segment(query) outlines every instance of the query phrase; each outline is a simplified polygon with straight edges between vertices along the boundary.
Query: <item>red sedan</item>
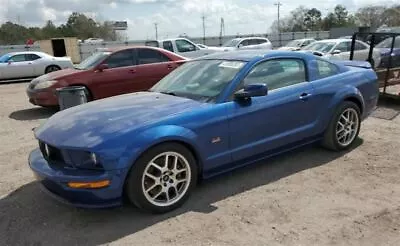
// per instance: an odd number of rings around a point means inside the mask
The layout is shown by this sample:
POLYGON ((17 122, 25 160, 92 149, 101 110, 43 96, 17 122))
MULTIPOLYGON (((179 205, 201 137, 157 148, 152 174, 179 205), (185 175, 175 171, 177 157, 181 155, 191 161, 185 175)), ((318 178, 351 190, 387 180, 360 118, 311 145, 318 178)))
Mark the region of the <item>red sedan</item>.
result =
POLYGON ((135 47, 116 49, 104 49, 93 54, 78 65, 73 69, 66 69, 54 72, 44 75, 32 80, 27 89, 27 93, 29 100, 32 104, 47 107, 58 106, 58 100, 55 91, 57 88, 80 85, 85 86, 87 90, 88 100, 94 100, 122 94, 146 90, 150 88, 173 70, 186 61, 186 58, 166 50, 153 47, 139 47, 135 47))

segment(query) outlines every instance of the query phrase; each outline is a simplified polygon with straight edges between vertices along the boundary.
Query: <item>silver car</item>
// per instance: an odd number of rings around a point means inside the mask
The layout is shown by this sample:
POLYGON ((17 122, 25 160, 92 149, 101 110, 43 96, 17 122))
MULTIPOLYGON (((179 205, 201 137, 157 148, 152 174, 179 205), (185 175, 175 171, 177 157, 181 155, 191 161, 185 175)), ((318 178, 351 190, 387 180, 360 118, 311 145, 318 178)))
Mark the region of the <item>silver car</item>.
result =
POLYGON ((271 49, 273 48, 272 44, 269 39, 262 37, 247 37, 245 38, 236 38, 231 40, 227 42, 221 47, 224 51, 228 51, 240 49, 271 49))
MULTIPOLYGON (((316 41, 305 47, 302 50, 306 52, 311 52, 315 55, 321 56, 328 59, 333 59, 348 60, 350 57, 352 39, 326 39, 326 40, 316 41)), ((354 55, 353 59, 356 60, 364 61, 368 60, 370 46, 366 43, 356 39, 354 49, 354 55)), ((379 50, 374 49, 372 55, 371 65, 375 68, 379 65, 381 60, 381 56, 379 50)))
POLYGON ((73 68, 73 63, 69 57, 54 57, 42 52, 27 51, 25 52, 15 52, 6 54, 0 57, 0 81, 18 79, 33 78, 44 74, 63 69, 69 68, 73 68))

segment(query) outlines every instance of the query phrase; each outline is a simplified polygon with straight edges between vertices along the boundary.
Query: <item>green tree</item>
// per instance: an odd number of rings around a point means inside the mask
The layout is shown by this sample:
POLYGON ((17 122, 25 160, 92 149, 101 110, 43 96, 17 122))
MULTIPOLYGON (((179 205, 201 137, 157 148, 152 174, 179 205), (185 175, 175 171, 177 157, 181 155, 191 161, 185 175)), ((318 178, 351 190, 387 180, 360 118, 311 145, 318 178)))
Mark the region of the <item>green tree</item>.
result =
POLYGON ((322 21, 321 17, 321 13, 318 9, 314 8, 308 10, 305 16, 304 23, 307 29, 312 31, 316 30, 320 30, 321 26, 321 21, 322 21))

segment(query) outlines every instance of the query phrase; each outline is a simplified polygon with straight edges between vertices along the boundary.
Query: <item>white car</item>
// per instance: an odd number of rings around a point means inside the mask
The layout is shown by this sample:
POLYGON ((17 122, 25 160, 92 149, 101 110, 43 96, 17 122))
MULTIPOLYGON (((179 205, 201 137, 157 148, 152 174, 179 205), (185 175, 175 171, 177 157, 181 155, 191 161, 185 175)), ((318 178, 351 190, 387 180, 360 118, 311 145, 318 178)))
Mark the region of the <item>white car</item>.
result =
POLYGON ((209 47, 207 45, 196 43, 198 44, 196 45, 202 49, 206 49, 209 47))
POLYGON ((98 38, 89 38, 85 40, 82 42, 87 43, 96 44, 103 43, 104 41, 104 39, 98 38))
POLYGON ((240 49, 271 49, 273 48, 272 44, 269 39, 262 37, 247 37, 245 38, 236 38, 229 41, 220 47, 222 49, 225 51, 230 51, 240 49))
POLYGON ((42 75, 48 73, 63 69, 69 68, 73 68, 73 63, 69 57, 54 57, 42 52, 35 52, 28 51, 24 52, 15 52, 6 54, 0 57, 0 81, 3 80, 21 79, 37 77, 42 75))
POLYGON ((292 51, 299 50, 304 47, 305 47, 310 44, 317 41, 313 38, 306 38, 302 39, 299 39, 293 40, 287 43, 286 45, 279 48, 277 49, 280 50, 290 50, 292 51))
MULTIPOLYGON (((327 39, 325 40, 317 41, 303 48, 304 51, 311 52, 315 55, 322 56, 329 59, 334 59, 349 60, 350 58, 351 45, 352 41, 351 39, 327 39)), ((370 47, 367 43, 357 40, 355 40, 355 43, 353 60, 367 61, 368 59, 370 47)), ((381 56, 379 50, 374 49, 372 55, 371 65, 376 68, 380 64, 381 56)))

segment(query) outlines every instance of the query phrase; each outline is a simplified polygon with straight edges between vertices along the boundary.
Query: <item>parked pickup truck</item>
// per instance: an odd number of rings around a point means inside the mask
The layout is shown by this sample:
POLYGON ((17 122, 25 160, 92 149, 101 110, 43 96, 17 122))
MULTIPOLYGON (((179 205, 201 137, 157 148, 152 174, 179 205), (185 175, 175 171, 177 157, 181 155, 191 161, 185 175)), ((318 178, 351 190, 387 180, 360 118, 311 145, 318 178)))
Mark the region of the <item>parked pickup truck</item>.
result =
POLYGON ((185 38, 176 38, 172 39, 158 40, 146 41, 145 45, 147 46, 151 46, 158 47, 165 49, 178 54, 185 57, 190 58, 194 58, 199 57, 213 53, 217 52, 221 52, 223 50, 215 48, 216 49, 214 49, 210 47, 206 48, 203 48, 199 46, 191 41, 185 38))

